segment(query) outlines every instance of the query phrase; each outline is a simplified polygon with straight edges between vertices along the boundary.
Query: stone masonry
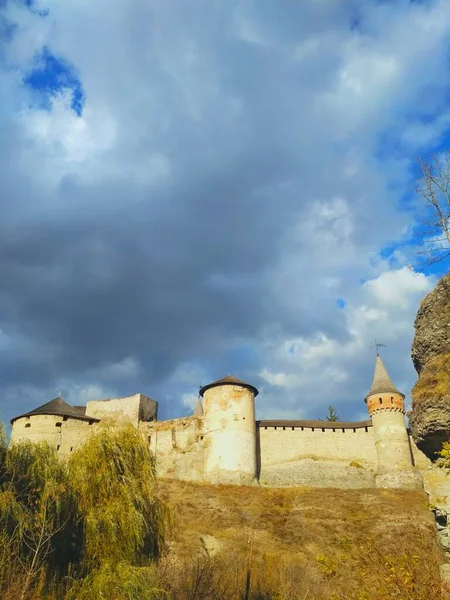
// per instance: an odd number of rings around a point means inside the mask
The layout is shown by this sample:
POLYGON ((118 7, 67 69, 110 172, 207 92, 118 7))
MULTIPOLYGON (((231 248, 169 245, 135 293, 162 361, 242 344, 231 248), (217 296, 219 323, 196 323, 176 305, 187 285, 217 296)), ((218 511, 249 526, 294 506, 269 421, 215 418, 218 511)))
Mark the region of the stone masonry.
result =
POLYGON ((12 420, 11 444, 26 440, 49 442, 63 455, 72 452, 94 433, 102 421, 117 423, 131 422, 141 431, 156 459, 157 471, 160 477, 218 484, 281 486, 308 486, 350 488, 386 487, 421 490, 423 476, 431 466, 429 459, 417 448, 408 432, 404 418, 404 396, 395 387, 378 355, 372 386, 366 398, 370 419, 360 422, 335 422, 307 420, 255 421, 255 397, 259 394, 254 386, 229 376, 203 387, 193 416, 164 421, 157 421, 157 402, 141 394, 125 398, 91 401, 86 406, 70 407, 62 398, 58 398, 12 420))

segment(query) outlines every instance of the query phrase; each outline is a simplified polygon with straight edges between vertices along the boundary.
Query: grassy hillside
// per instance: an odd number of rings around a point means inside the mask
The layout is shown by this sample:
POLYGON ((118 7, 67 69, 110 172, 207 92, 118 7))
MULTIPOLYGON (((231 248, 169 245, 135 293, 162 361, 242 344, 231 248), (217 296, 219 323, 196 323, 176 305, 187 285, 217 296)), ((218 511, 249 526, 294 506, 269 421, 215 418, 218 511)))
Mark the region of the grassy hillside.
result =
POLYGON ((203 486, 177 482, 160 482, 160 494, 172 507, 175 525, 167 556, 161 561, 160 572, 163 579, 169 581, 175 597, 197 600, 204 598, 236 598, 244 590, 248 559, 253 545, 251 598, 286 600, 334 599, 379 600, 397 598, 429 600, 440 597, 439 566, 443 561, 436 539, 434 522, 424 493, 376 490, 347 490, 298 488, 284 489, 203 486))
POLYGON ((67 460, 61 460, 55 449, 45 444, 22 443, 8 448, 0 442, 0 600, 389 600, 397 598, 424 600, 440 599, 439 565, 443 560, 438 544, 434 522, 424 493, 374 490, 341 490, 309 488, 274 489, 254 487, 209 486, 156 480, 155 463, 144 438, 132 425, 112 429, 106 424, 67 460))

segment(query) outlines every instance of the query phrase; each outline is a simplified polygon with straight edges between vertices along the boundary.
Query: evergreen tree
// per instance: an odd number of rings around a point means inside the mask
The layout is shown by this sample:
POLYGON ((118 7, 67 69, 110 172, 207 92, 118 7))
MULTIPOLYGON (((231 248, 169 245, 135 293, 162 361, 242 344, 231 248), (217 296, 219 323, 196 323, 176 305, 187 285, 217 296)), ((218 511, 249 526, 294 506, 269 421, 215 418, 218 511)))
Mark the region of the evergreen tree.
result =
POLYGON ((334 422, 334 421, 338 421, 340 420, 337 412, 330 404, 328 408, 328 413, 326 416, 326 420, 334 422))

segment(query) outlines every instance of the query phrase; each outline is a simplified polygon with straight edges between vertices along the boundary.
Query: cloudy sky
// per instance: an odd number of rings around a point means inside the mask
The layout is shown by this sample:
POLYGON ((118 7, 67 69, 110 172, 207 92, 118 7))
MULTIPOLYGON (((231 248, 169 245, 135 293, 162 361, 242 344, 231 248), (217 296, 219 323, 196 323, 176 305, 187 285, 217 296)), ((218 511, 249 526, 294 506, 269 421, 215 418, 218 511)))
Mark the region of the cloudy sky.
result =
POLYGON ((330 403, 344 419, 366 419, 364 396, 372 380, 375 338, 387 345, 382 355, 396 385, 408 394, 416 378, 410 356, 414 317, 421 299, 436 283, 440 270, 414 273, 407 267, 416 260, 415 228, 423 213, 414 192, 417 157, 445 148, 450 126, 450 5, 449 1, 209 0, 0 0, 0 411, 4 421, 60 394, 70 403, 142 393, 158 399, 162 419, 189 414, 199 386, 230 373, 259 387, 257 417, 323 418, 330 403))

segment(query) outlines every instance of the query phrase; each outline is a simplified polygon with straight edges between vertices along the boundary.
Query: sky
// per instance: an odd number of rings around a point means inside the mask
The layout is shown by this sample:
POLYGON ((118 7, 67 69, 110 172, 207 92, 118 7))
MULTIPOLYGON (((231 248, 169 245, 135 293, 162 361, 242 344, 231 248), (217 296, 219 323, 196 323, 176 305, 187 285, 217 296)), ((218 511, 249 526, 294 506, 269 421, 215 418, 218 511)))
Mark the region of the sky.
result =
POLYGON ((200 387, 229 373, 258 387, 257 418, 324 418, 330 403, 345 420, 367 419, 364 399, 373 377, 375 339, 385 344, 381 355, 397 387, 408 396, 416 378, 410 355, 415 315, 422 298, 434 287, 446 266, 417 270, 417 230, 424 208, 415 191, 418 157, 445 150, 450 139, 450 5, 449 1, 376 0, 336 2, 325 0, 63 0, 0 0, 0 417, 6 421, 61 394, 69 404, 142 393, 158 400, 160 419, 190 415, 200 387))

